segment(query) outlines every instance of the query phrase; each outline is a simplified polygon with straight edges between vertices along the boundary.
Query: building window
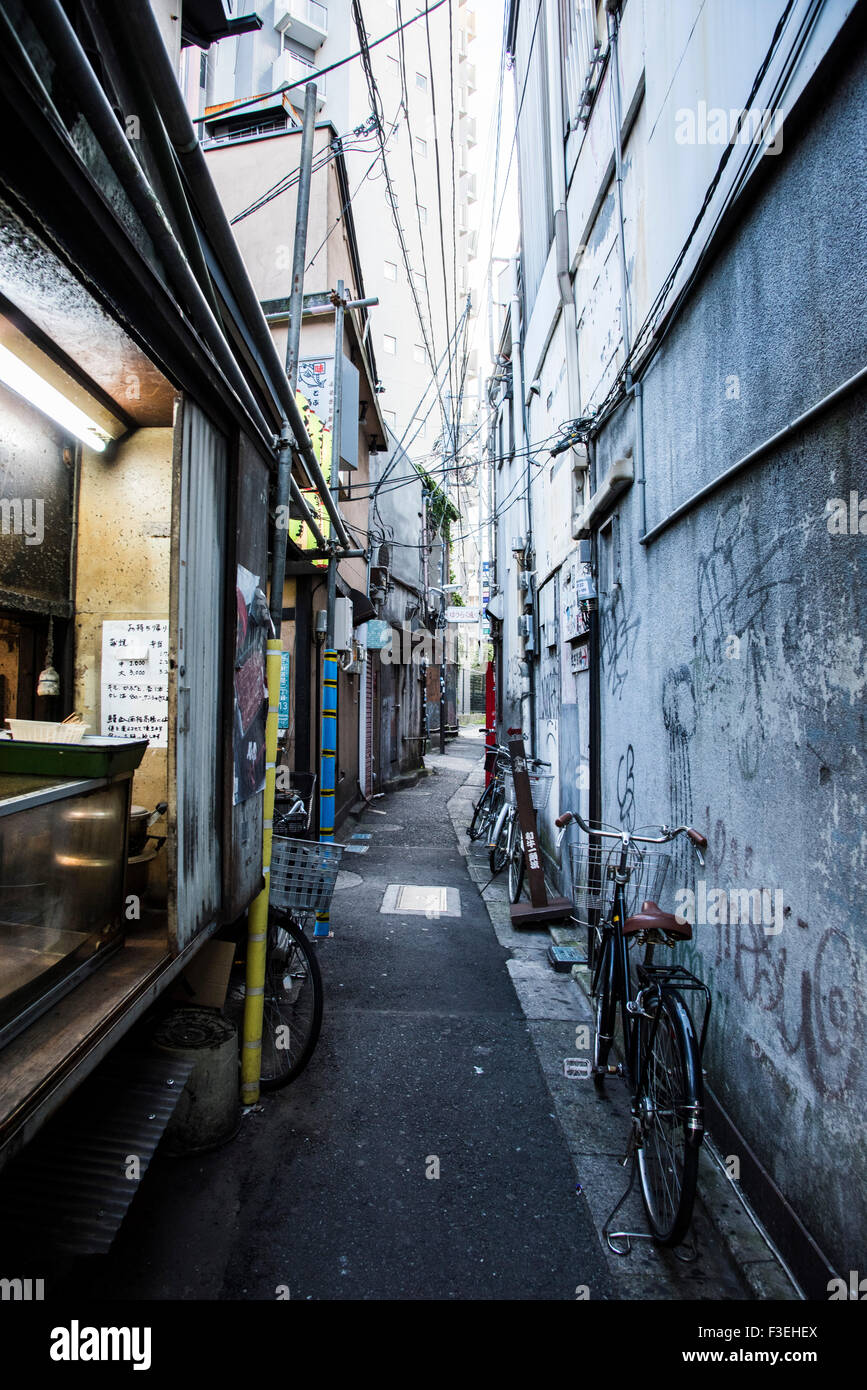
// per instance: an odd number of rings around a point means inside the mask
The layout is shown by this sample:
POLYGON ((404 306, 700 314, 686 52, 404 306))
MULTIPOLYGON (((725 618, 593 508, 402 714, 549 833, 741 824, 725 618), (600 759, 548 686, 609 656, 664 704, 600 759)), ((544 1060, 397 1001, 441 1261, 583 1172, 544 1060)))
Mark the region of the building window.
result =
POLYGON ((415 344, 413 348, 413 358, 415 362, 424 364, 426 358, 425 349, 423 345, 415 344))
POLYGON ((427 91, 428 87, 428 80, 426 75, 416 71, 415 81, 416 79, 416 87, 422 91, 427 91))
POLYGON ((387 334, 383 336, 383 350, 387 353, 394 355, 396 354, 396 338, 387 334))
POLYGON ((427 153, 427 142, 423 139, 417 136, 416 135, 414 142, 416 153, 422 157, 426 157, 427 153))
POLYGON ((385 278, 391 281, 397 281, 397 265, 388 261, 384 261, 383 271, 385 278))

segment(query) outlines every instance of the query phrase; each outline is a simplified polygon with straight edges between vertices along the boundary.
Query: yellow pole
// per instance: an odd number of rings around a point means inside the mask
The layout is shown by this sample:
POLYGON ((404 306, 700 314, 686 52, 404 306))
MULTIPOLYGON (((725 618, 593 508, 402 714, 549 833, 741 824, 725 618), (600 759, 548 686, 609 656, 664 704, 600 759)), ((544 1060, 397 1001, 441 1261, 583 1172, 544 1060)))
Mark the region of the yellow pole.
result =
POLYGON ((263 871, 266 885, 248 909, 248 925, 246 978, 241 1071, 241 1097, 243 1105, 254 1105, 259 1099, 268 913, 269 907, 272 830, 275 795, 277 736, 282 644, 279 639, 270 639, 267 644, 266 675, 269 702, 266 726, 266 774, 264 794, 263 871))

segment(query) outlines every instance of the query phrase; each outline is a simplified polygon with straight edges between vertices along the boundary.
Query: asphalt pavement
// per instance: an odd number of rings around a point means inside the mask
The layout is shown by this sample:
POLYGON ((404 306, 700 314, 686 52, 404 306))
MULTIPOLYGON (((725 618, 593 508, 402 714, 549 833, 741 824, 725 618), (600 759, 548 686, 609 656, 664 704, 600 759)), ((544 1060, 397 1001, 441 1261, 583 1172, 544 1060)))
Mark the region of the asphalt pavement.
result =
POLYGON ((80 1261, 69 1280, 79 1294, 116 1299, 313 1299, 562 1300, 611 1298, 613 1286, 598 1238, 508 965, 514 954, 499 942, 446 810, 479 758, 479 741, 465 736, 415 786, 380 799, 340 833, 350 846, 332 906, 333 936, 317 945, 326 987, 325 1020, 317 1051, 301 1078, 245 1115, 237 1138, 215 1153, 177 1160, 156 1155, 109 1255, 80 1261), (432 890, 413 900, 405 887, 432 890))

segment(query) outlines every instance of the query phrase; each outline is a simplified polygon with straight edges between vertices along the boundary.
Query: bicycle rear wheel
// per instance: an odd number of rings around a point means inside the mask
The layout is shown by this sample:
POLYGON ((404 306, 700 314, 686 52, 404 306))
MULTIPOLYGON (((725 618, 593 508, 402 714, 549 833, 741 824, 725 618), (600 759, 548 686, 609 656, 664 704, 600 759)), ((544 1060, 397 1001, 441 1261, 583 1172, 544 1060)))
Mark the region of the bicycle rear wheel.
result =
POLYGON ((263 1090, 279 1089, 299 1076, 311 1058, 320 1034, 323 1012, 323 988, 319 964, 315 948, 305 935, 301 926, 287 913, 272 909, 269 915, 263 1018, 261 1073, 260 1085, 263 1090))
POLYGON ((475 807, 471 821, 467 831, 469 841, 474 841, 479 838, 488 824, 495 784, 492 780, 484 790, 475 807))
POLYGON ((656 1015, 656 1022, 640 1017, 638 1063, 641 1070, 646 1057, 646 1077, 634 1104, 641 1124, 642 1141, 638 1151, 639 1174, 645 1207, 656 1244, 671 1247, 682 1242, 691 1222, 696 1189, 699 1151, 703 1134, 703 1089, 700 1056, 691 1016, 679 993, 666 990, 648 1010, 656 1015))

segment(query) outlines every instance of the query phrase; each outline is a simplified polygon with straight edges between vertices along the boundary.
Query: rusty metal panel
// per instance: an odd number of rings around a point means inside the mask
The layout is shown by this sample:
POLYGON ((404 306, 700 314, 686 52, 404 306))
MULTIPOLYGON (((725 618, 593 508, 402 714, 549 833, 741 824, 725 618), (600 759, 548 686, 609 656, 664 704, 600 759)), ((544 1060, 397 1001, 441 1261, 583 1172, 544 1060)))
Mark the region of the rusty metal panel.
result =
POLYGON ((175 679, 170 681, 170 749, 174 743, 170 781, 176 803, 170 885, 174 901, 169 930, 177 952, 221 912, 222 673, 227 443, 196 404, 186 397, 175 428, 180 434, 180 455, 173 507, 172 603, 172 655, 175 679))
MULTIPOLYGON (((259 793, 233 805, 234 766, 233 751, 234 726, 232 690, 232 662, 227 661, 224 686, 223 793, 227 831, 224 841, 224 910, 227 921, 238 917, 257 893, 262 883, 263 796, 259 793)), ((237 566, 242 565, 258 577, 263 591, 267 586, 269 476, 267 466, 245 435, 241 434, 238 443, 236 476, 233 481, 229 535, 234 534, 234 547, 230 547, 228 592, 233 591, 237 566)), ((237 625, 235 604, 227 601, 225 632, 227 650, 233 651, 237 625)))

